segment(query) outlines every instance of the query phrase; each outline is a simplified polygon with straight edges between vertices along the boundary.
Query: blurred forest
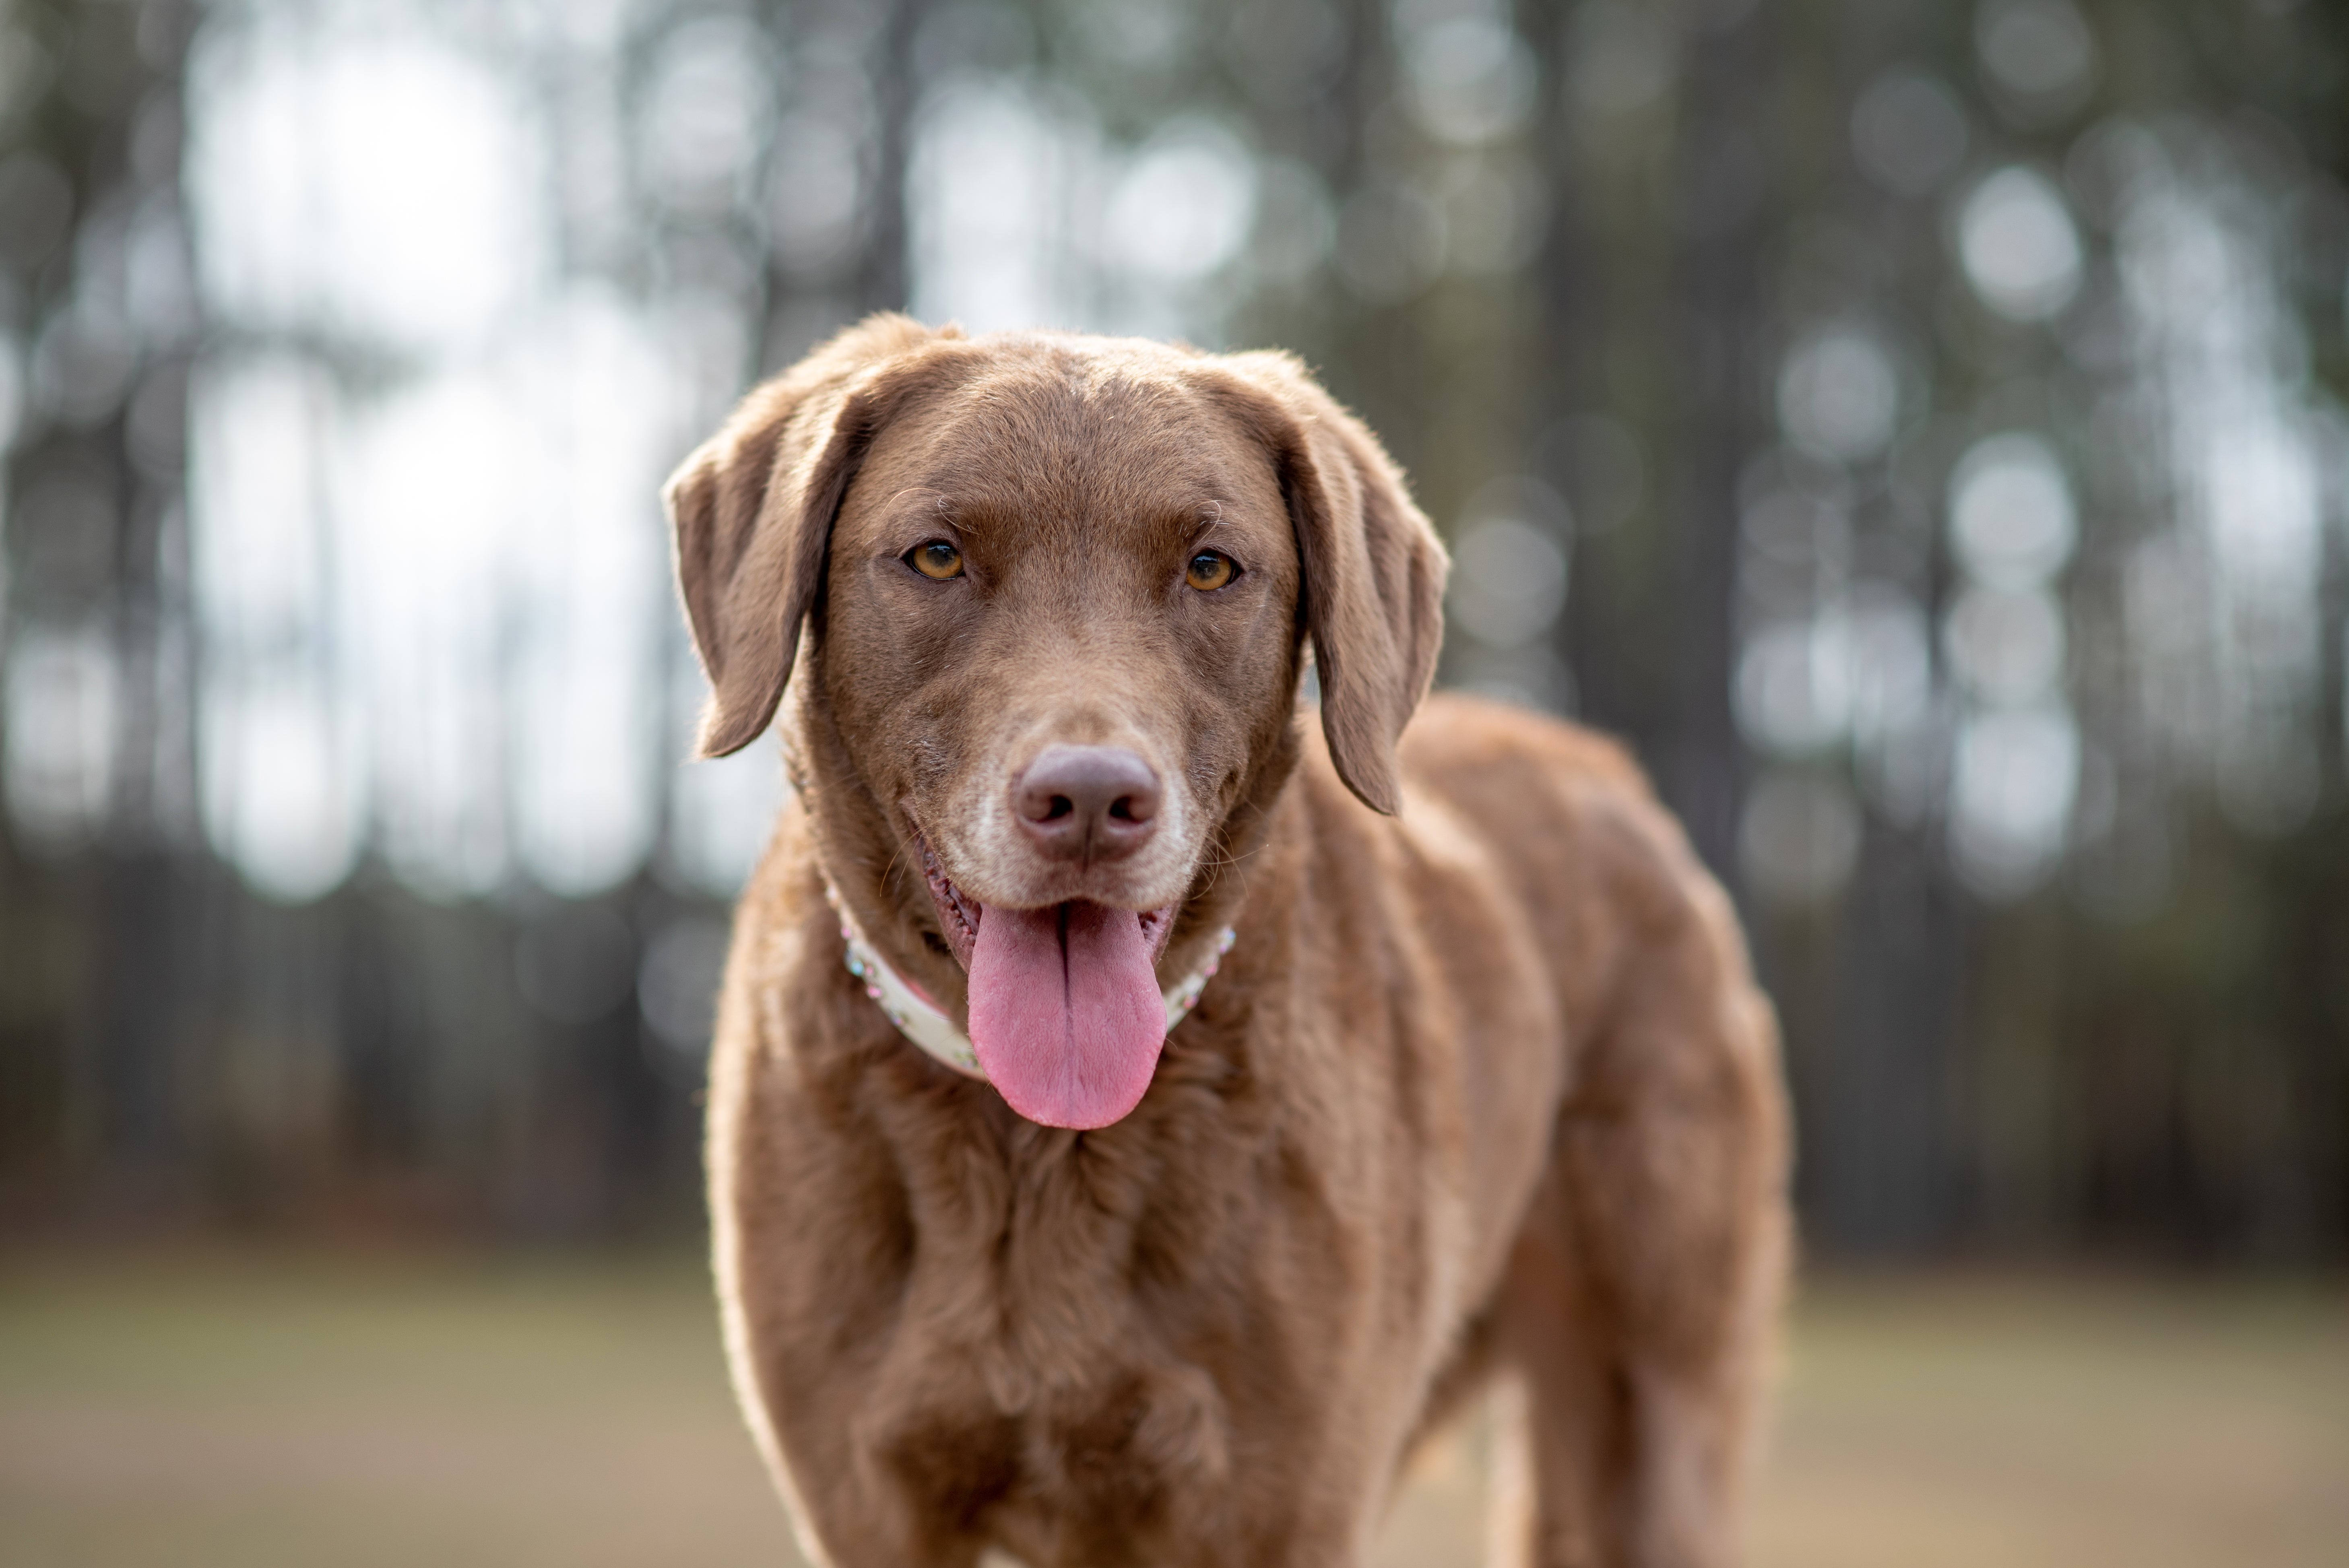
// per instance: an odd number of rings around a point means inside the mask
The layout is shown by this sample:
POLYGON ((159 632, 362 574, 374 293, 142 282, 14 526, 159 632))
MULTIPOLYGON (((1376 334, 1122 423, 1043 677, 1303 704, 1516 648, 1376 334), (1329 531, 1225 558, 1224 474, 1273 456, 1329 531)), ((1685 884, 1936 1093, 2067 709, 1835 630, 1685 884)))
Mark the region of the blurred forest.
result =
POLYGON ((687 1229, 698 1219, 697 1095, 726 906, 773 804, 773 756, 680 767, 698 690, 667 589, 657 481, 742 387, 868 309, 1293 347, 1391 443, 1456 555, 1444 676, 1623 734, 1743 905, 1787 1033, 1809 1246, 1828 1256, 2094 1255, 2305 1264, 2349 1253, 2349 11, 2310 0, 752 0, 0 1, 0 1234, 337 1227, 560 1238, 687 1229))

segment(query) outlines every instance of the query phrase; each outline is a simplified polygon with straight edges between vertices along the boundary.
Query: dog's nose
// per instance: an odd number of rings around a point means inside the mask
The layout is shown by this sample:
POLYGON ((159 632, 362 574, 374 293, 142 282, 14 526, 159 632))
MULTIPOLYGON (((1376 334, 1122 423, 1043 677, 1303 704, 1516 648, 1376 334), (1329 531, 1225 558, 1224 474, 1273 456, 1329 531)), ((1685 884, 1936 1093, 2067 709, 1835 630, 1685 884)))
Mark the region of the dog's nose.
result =
POLYGON ((1012 789, 1016 817, 1035 843, 1051 858, 1091 862, 1118 859, 1137 850, 1154 832, 1163 790, 1156 772, 1134 751, 1113 747, 1050 745, 1037 756, 1012 789))

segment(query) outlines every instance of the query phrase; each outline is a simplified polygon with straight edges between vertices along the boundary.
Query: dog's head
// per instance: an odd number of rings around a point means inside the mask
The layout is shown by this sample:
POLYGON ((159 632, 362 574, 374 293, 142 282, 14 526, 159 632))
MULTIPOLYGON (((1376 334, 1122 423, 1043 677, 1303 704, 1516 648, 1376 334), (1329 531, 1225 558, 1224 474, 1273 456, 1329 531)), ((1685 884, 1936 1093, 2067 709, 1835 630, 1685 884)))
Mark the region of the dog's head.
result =
POLYGON ((1154 969, 1182 912, 1235 849, 1235 820, 1257 809, 1293 761, 1292 711, 1308 634, 1321 682, 1321 721, 1339 775, 1372 809, 1397 809, 1396 739, 1430 682, 1440 642, 1444 553, 1372 438, 1284 355, 1211 356, 1153 344, 1045 334, 967 338, 885 315, 851 329, 746 399, 726 427, 688 460, 667 488, 682 596, 713 694, 700 738, 708 756, 739 750, 766 729, 798 665, 797 759, 803 790, 836 856, 864 862, 877 890, 898 866, 919 871, 930 897, 901 900, 905 920, 966 975, 971 1038, 991 1078, 1020 1113, 1056 1126, 1100 1126, 1123 1116, 1146 1088, 1165 1027, 1154 969))

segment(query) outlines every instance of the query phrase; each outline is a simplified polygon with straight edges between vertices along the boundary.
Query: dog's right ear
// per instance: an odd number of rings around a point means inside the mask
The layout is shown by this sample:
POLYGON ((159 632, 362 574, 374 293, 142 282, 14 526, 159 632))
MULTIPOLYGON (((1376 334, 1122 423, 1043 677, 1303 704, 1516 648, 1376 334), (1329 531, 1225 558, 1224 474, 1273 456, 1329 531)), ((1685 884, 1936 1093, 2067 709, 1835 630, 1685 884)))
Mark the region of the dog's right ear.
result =
POLYGON ((702 757, 726 756, 751 743, 771 723, 794 664, 802 625, 817 605, 833 519, 874 432, 885 422, 904 387, 887 374, 892 363, 931 342, 962 335, 952 326, 935 332, 903 315, 879 314, 837 335, 786 373, 749 394, 719 431, 687 459, 663 490, 672 530, 677 575, 696 648, 713 692, 700 727, 697 748, 702 757))

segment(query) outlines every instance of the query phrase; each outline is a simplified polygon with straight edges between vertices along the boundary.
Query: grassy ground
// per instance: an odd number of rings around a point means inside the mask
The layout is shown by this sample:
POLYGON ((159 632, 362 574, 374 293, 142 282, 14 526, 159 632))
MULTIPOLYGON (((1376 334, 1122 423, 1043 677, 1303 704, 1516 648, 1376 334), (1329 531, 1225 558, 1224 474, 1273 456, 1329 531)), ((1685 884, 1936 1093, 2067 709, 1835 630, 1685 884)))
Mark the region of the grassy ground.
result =
MULTIPOLYGON (((507 1264, 220 1259, 18 1261, 0 1269, 0 1563, 9 1568, 314 1564, 787 1564, 796 1562, 782 1517, 730 1408, 701 1275, 683 1260, 507 1264)), ((2339 1564, 2349 1535, 2349 1301, 2337 1290, 1903 1280, 1814 1284, 1797 1311, 1777 1427, 1754 1502, 1753 1556, 1759 1568, 1929 1568, 2339 1564)), ((1380 1568, 1442 1568, 1477 1561, 1481 1483, 1475 1431, 1424 1455, 1388 1523, 1380 1568)))

